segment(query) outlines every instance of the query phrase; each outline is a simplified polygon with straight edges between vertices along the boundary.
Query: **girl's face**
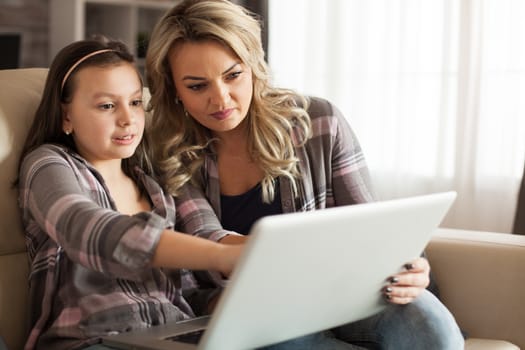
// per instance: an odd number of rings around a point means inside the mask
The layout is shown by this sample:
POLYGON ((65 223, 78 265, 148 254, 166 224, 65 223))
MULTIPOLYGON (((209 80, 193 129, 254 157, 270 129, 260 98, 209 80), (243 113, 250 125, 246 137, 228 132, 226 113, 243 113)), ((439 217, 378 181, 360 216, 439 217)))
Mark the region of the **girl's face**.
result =
POLYGON ((170 51, 168 58, 172 73, 172 77, 179 98, 190 115, 199 123, 212 131, 214 135, 220 137, 229 131, 240 130, 239 126, 247 116, 252 97, 253 90, 251 69, 240 60, 232 50, 214 41, 195 43, 183 43, 176 46, 170 51))
POLYGON ((144 131, 145 116, 142 101, 142 85, 137 72, 131 64, 125 63, 103 67, 86 67, 77 72, 74 78, 75 86, 71 103, 63 106, 63 130, 71 132, 79 154, 96 167, 98 163, 110 160, 120 160, 132 156, 140 142, 144 131))

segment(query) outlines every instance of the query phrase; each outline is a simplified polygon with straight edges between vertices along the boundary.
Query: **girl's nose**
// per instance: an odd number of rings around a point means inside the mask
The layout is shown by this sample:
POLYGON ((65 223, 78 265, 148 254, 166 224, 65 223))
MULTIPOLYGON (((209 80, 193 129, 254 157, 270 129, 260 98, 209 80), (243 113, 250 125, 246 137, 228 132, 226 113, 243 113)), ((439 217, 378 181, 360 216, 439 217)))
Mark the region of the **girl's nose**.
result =
POLYGON ((125 107, 121 109, 118 121, 118 125, 122 127, 125 127, 133 123, 134 117, 133 111, 128 107, 125 107))

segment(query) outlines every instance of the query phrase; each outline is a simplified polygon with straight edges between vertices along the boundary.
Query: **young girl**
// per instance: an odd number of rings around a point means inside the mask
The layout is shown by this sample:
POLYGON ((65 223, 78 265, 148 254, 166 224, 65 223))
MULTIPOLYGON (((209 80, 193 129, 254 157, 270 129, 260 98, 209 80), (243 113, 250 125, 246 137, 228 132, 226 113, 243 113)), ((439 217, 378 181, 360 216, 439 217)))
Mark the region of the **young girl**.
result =
MULTIPOLYGON (((318 98, 309 99, 292 91, 272 86, 261 42, 261 29, 257 20, 240 6, 226 0, 186 0, 179 3, 160 20, 150 39, 146 63, 154 113, 152 131, 155 136, 156 162, 163 175, 163 182, 172 194, 177 194, 188 181, 201 184, 224 228, 247 234, 251 226, 258 218, 268 215, 362 203, 374 200, 367 167, 358 141, 341 112, 328 101, 318 98)), ((390 305, 382 312, 368 319, 346 325, 278 345, 274 349, 346 349, 360 347, 388 349, 463 349, 463 338, 453 317, 443 304, 427 290, 430 268, 427 259, 419 258, 406 263, 404 271, 394 276, 384 276, 390 283, 381 291, 390 305)), ((223 241, 229 241, 237 237, 229 236, 223 241)))
MULTIPOLYGON (((51 65, 42 98, 22 152, 18 184, 20 203, 31 265, 30 286, 31 331, 25 349, 81 349, 97 343, 101 336, 193 317, 195 313, 181 292, 189 276, 179 269, 214 270, 228 276, 240 254, 241 246, 229 246, 173 231, 177 214, 187 225, 221 237, 227 234, 216 221, 206 221, 206 228, 198 227, 199 223, 191 220, 191 209, 177 213, 173 198, 165 193, 154 179, 146 174, 152 171, 143 137, 145 114, 142 102, 143 85, 130 53, 122 43, 102 40, 86 40, 71 44, 59 52, 51 65)), ((218 292, 212 289, 205 295, 192 294, 195 300, 206 303, 218 292)))

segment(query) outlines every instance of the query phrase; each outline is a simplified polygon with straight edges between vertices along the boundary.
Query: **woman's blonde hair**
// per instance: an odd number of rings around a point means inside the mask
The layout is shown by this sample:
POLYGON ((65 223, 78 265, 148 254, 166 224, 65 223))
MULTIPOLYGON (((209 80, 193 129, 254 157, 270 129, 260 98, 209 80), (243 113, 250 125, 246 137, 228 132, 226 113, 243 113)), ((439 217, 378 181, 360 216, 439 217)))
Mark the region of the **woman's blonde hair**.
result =
POLYGON ((218 42, 232 49, 242 62, 251 68, 253 84, 253 95, 247 118, 249 126, 248 149, 254 161, 259 163, 264 172, 264 177, 262 181, 263 201, 268 202, 274 199, 274 179, 279 176, 290 177, 295 190, 298 171, 298 161, 294 153, 294 142, 303 143, 310 134, 310 120, 306 111, 307 99, 290 90, 274 88, 269 83, 269 69, 265 61, 265 54, 262 47, 260 22, 254 15, 242 7, 225 0, 187 0, 177 5, 165 14, 157 24, 150 39, 146 60, 147 79, 151 95, 152 123, 151 132, 157 169, 163 184, 171 194, 177 195, 178 191, 187 181, 196 180, 201 169, 212 138, 210 131, 185 114, 183 105, 177 101, 177 95, 168 61, 169 52, 177 43, 213 41, 218 42), (291 134, 293 127, 299 130, 299 140, 293 138, 291 134))

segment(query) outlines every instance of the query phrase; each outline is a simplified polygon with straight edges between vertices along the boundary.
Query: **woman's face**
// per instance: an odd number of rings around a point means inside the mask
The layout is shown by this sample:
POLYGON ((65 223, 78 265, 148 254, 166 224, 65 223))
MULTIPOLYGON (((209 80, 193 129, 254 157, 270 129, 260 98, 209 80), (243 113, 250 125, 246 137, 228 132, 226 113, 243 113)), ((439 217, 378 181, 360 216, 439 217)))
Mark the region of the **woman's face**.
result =
POLYGON ((142 85, 137 72, 132 65, 126 64, 98 67, 94 66, 83 68, 75 74, 74 90, 71 103, 64 105, 63 130, 71 133, 79 154, 96 167, 98 163, 110 160, 120 160, 133 155, 143 136, 145 117, 142 101, 142 85))
POLYGON ((220 137, 231 131, 241 130, 240 126, 247 116, 252 97, 253 90, 251 69, 240 60, 232 50, 214 41, 195 43, 188 42, 177 45, 170 51, 168 57, 173 79, 178 95, 188 113, 199 123, 212 131, 214 135, 220 137))

